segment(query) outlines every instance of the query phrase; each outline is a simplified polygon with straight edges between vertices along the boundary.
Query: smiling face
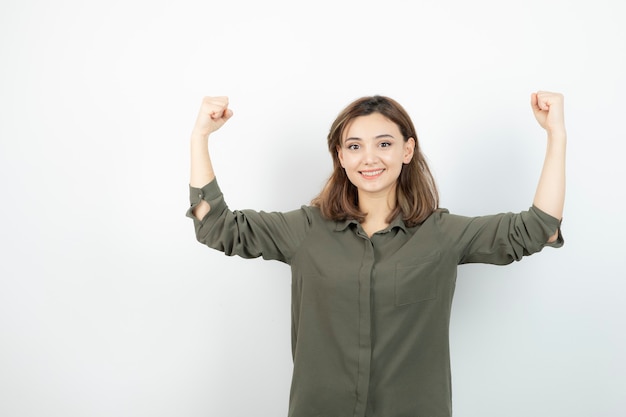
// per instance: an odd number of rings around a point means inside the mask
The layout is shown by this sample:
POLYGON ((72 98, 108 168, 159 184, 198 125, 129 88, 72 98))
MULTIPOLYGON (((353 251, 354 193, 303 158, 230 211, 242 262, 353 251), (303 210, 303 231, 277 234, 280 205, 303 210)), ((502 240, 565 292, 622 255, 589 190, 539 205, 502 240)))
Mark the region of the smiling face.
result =
POLYGON ((403 165, 410 162, 415 148, 415 141, 412 137, 405 141, 397 124, 388 119, 380 113, 373 113, 366 116, 360 116, 352 120, 345 130, 341 142, 341 146, 337 149, 339 161, 351 183, 358 189, 359 201, 371 197, 376 198, 385 197, 390 201, 395 201, 396 184, 403 165))

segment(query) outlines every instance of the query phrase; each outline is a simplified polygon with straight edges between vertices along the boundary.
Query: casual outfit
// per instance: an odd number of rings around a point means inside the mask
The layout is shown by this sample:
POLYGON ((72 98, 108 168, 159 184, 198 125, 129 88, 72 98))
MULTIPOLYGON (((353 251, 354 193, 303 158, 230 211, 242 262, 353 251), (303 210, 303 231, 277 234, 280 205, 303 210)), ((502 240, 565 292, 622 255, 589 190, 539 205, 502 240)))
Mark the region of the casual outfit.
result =
POLYGON ((420 225, 408 228, 399 216, 386 228, 369 237, 356 220, 336 221, 325 219, 318 208, 307 206, 285 213, 229 210, 216 180, 201 188, 190 187, 191 207, 186 215, 194 219, 197 240, 230 256, 276 260, 289 264, 292 272, 292 351, 294 365, 288 417, 451 417, 451 385, 449 345, 449 322, 458 264, 470 263, 507 264, 539 251, 545 246, 560 247, 564 243, 561 234, 556 242, 547 245, 546 240, 560 227, 560 221, 533 206, 526 211, 478 217, 466 217, 450 214, 446 209, 438 209, 420 225), (200 221, 190 213, 202 199, 211 205, 210 212, 200 221))

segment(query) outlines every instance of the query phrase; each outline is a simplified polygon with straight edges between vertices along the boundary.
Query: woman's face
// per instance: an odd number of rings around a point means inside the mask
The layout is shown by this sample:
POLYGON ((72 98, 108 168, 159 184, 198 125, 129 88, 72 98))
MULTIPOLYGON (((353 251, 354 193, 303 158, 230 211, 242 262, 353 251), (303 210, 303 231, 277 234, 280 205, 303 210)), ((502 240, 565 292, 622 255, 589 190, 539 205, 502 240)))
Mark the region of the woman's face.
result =
POLYGON ((403 164, 409 163, 414 153, 415 141, 411 138, 405 142, 398 126, 380 113, 374 113, 369 115, 357 117, 351 121, 344 132, 341 145, 338 149, 338 155, 340 162, 352 184, 357 187, 360 199, 366 197, 395 197, 396 186, 403 164))

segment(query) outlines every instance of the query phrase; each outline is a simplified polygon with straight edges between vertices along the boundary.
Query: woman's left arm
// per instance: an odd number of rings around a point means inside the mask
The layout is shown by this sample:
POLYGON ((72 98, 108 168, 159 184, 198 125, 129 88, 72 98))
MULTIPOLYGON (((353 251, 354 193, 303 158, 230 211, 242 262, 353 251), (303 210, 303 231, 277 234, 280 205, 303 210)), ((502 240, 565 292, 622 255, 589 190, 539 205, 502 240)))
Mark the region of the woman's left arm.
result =
MULTIPOLYGON (((535 116, 540 126, 547 131, 547 150, 541 174, 533 202, 534 206, 560 220, 563 214, 565 191, 565 166, 566 144, 566 132, 564 120, 564 100, 562 94, 542 91, 531 94, 531 105, 535 116)), ((558 230, 550 238, 547 242, 553 242, 558 239, 558 230)))

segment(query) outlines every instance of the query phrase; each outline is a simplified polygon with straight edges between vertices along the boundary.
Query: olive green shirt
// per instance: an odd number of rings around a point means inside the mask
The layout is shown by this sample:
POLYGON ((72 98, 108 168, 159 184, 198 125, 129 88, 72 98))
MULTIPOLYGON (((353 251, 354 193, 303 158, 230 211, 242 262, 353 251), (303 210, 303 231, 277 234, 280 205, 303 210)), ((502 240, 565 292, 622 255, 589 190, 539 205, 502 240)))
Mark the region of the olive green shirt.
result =
MULTIPOLYGON (((288 415, 294 417, 451 417, 451 383, 449 345, 449 322, 458 264, 470 263, 508 264, 541 250, 550 236, 561 226, 559 221, 535 207, 517 214, 510 213, 479 217, 465 217, 451 214, 440 208, 419 226, 407 228, 399 217, 385 229, 368 237, 357 220, 333 221, 323 217, 318 208, 306 206, 286 213, 229 210, 215 180, 201 188, 190 188, 191 207, 186 215, 194 219, 197 240, 230 256, 276 260, 289 264, 292 272, 292 349, 294 365, 288 415), (196 219, 190 212, 202 199, 208 201, 212 210, 201 220, 196 219)), ((564 242, 559 232, 559 239, 548 246, 560 247, 564 242)))

